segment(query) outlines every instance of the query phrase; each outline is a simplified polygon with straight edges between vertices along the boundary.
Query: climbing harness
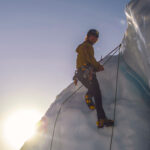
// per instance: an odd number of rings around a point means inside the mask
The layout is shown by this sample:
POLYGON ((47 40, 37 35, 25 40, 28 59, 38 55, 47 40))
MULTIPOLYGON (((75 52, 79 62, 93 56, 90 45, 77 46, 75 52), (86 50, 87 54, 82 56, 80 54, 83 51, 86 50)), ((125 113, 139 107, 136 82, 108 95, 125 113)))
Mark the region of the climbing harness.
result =
MULTIPOLYGON (((115 120, 116 107, 117 95, 117 89, 118 79, 119 71, 120 55, 120 50, 121 44, 118 45, 120 46, 118 46, 104 57, 104 58, 108 58, 107 57, 109 58, 105 60, 103 64, 104 65, 113 57, 115 53, 119 51, 118 61, 117 70, 116 86, 115 99, 114 115, 114 122, 115 120), (110 56, 108 55, 113 54, 110 56)), ((50 150, 52 150, 54 136, 57 122, 59 116, 61 111, 62 106, 74 95, 84 86, 82 85, 77 89, 69 96, 62 102, 59 108, 58 112, 56 116, 56 118, 54 122, 54 125, 52 133, 50 146, 50 150)), ((111 150, 112 144, 113 135, 114 131, 114 127, 112 127, 111 141, 110 146, 110 150, 111 150)), ((98 62, 101 62, 105 59, 102 59, 98 62)), ((75 75, 74 78, 72 79, 75 79, 75 75)))
POLYGON ((91 66, 93 65, 88 64, 84 64, 84 65, 79 68, 79 69, 75 71, 75 74, 73 78, 75 86, 76 84, 77 86, 78 78, 78 72, 80 72, 80 70, 83 74, 83 78, 84 78, 90 81, 92 80, 93 74, 97 73, 95 72, 93 67, 91 66))

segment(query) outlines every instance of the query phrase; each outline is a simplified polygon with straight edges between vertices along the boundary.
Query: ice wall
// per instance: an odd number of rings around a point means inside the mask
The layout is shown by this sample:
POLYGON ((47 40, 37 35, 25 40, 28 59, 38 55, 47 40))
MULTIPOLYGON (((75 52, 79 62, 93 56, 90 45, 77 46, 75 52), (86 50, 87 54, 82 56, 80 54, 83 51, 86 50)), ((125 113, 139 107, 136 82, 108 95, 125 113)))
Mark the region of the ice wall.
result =
MULTIPOLYGON (((150 59, 149 60, 150 52, 150 46, 149 42, 150 38, 150 0, 133 0, 127 5, 126 12, 128 27, 123 40, 121 50, 118 84, 116 112, 116 118, 111 150, 149 150, 150 148, 150 91, 149 87, 150 73, 149 69, 150 59)), ((37 132, 35 136, 24 144, 21 150, 75 150, 79 149, 84 150, 95 150, 99 149, 108 150, 110 149, 110 145, 112 130, 112 128, 96 129, 96 111, 90 111, 84 101, 84 94, 86 93, 87 89, 83 87, 76 93, 60 108, 61 104, 65 102, 68 97, 82 85, 79 81, 77 88, 72 83, 58 95, 55 100, 39 123, 37 132), (58 112, 61 114, 57 117, 58 112)), ((114 56, 105 66, 105 71, 98 73, 97 76, 101 89, 103 98, 103 103, 106 114, 109 118, 113 118, 116 81, 116 72, 118 56, 114 56)))
POLYGON ((150 88, 150 0, 132 0, 127 6, 125 11, 127 19, 128 25, 128 27, 124 37, 123 42, 124 48, 122 49, 123 53, 123 56, 125 61, 134 71, 138 73, 141 77, 148 85, 150 88))

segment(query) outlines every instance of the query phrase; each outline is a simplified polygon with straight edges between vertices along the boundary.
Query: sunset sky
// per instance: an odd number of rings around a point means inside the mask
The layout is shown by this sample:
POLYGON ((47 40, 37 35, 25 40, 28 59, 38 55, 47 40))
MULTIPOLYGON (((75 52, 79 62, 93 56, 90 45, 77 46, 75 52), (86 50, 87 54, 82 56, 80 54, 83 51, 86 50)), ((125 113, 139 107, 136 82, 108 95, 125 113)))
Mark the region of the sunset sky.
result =
MULTIPOLYGON (((36 110, 39 115, 39 119, 46 111, 57 95, 72 82, 72 78, 75 68, 76 54, 75 50, 78 45, 83 42, 87 32, 91 28, 95 28, 99 30, 100 34, 100 39, 94 46, 96 59, 99 60, 101 56, 105 56, 108 52, 117 46, 121 41, 127 26, 124 11, 126 5, 129 0, 50 0, 6 0, 0 2, 0 34, 1 32, 0 40, 0 73, 1 71, 0 80, 1 85, 0 88, 0 132, 2 133, 5 120, 11 116, 11 114, 19 110, 36 110)), ((0 134, 0 150, 17 150, 7 142, 3 134, 0 134)))

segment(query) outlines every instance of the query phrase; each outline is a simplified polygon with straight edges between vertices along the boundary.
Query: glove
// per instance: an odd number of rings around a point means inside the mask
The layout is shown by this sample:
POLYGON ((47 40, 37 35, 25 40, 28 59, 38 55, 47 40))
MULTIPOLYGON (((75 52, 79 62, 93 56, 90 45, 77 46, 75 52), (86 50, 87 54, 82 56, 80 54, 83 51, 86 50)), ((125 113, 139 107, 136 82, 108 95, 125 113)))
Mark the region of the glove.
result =
POLYGON ((74 81, 75 87, 77 84, 78 80, 76 79, 74 79, 74 81))
POLYGON ((97 71, 97 72, 104 71, 104 67, 101 65, 99 65, 99 67, 97 71))

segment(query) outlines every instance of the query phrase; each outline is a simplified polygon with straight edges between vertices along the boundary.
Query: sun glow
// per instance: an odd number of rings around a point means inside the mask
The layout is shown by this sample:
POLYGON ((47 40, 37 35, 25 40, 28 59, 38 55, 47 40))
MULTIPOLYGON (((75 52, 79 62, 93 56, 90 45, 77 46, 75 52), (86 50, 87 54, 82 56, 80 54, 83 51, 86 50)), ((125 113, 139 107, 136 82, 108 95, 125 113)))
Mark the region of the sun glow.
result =
POLYGON ((40 120, 40 113, 36 111, 32 110, 20 110, 22 111, 18 111, 10 115, 6 121, 4 125, 4 135, 8 144, 10 144, 15 148, 17 149, 21 147, 25 141, 33 136, 35 132, 35 127, 36 123, 40 120))

